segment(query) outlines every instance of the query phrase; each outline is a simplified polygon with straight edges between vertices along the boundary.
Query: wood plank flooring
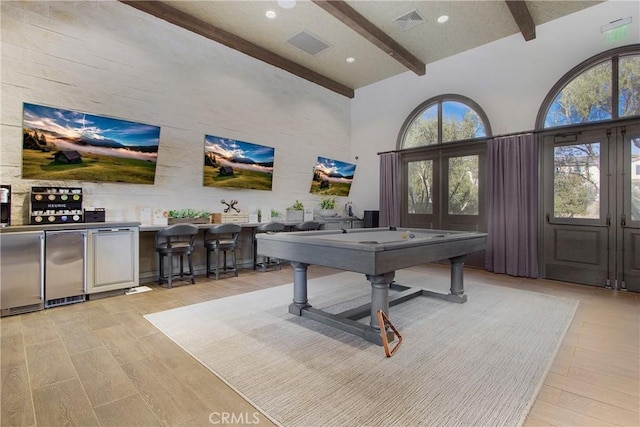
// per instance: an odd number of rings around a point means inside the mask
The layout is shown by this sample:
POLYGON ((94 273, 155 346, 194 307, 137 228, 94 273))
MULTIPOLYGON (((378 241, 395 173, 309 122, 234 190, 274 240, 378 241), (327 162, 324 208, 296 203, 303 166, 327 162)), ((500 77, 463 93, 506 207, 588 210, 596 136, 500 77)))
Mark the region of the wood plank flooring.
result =
MULTIPOLYGON (((241 270, 239 276, 217 281, 199 275, 195 285, 177 283, 172 290, 152 285, 153 291, 131 295, 122 295, 0 319, 0 369, 1 393, 0 426, 170 426, 243 425, 273 425, 270 421, 224 383, 147 322, 142 316, 154 312, 292 282, 292 271, 286 264, 281 271, 260 272, 241 270)), ((581 302, 561 348, 525 422, 525 426, 640 426, 640 295, 544 280, 532 280, 492 274, 479 270, 465 269, 465 279, 576 299, 581 302)), ((429 275, 449 276, 448 266, 436 264, 411 268, 429 275)), ((308 278, 320 277, 339 271, 311 265, 308 278)))

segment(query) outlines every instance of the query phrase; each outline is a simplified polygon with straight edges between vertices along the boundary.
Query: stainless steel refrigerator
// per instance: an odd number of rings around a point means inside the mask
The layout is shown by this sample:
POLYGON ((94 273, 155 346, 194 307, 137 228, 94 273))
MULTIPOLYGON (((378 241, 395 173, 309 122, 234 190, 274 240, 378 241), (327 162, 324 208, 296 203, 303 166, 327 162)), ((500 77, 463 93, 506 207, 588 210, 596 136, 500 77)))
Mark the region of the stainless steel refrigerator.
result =
POLYGON ((0 233, 0 316, 19 314, 43 309, 44 249, 44 231, 36 232, 0 233))
POLYGON ((75 230, 73 231, 45 232, 45 308, 85 301, 85 275, 86 230, 75 230))

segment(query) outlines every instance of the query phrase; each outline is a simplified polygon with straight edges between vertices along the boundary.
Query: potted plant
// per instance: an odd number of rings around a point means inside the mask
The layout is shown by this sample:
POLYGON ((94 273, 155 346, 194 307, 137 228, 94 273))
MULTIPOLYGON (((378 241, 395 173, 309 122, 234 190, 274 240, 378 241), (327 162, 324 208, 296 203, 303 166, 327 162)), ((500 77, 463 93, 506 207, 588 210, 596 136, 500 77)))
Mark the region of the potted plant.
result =
POLYGON ((186 223, 199 224, 210 223, 210 212, 191 209, 183 209, 181 210, 170 210, 168 213, 168 224, 186 223))
POLYGON ((302 221, 304 218, 304 205, 297 199, 294 204, 287 208, 286 219, 288 221, 302 221))
POLYGON ((335 216, 336 214, 335 209, 334 211, 336 200, 336 196, 329 195, 321 196, 320 205, 320 213, 319 211, 320 216, 325 217, 335 216))

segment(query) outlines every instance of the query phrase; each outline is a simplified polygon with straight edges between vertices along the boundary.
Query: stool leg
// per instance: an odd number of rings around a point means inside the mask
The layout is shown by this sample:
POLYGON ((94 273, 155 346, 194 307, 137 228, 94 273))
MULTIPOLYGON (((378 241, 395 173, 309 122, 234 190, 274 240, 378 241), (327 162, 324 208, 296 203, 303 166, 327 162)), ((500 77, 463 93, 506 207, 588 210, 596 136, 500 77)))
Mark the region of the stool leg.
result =
POLYGON ((164 274, 164 270, 163 266, 164 264, 163 260, 164 258, 162 254, 159 254, 159 268, 160 272, 158 281, 158 285, 161 286, 163 281, 164 274))
POLYGON ((195 284, 194 268, 193 267, 192 255, 190 252, 187 256, 188 258, 189 272, 190 270, 191 283, 194 284, 195 284))
POLYGON ((179 274, 181 278, 182 278, 184 274, 183 263, 183 255, 180 255, 179 260, 180 273, 179 274))
POLYGON ((210 276, 210 250, 207 246, 206 253, 206 277, 209 278, 210 276))
POLYGON ((237 260, 237 258, 235 246, 232 250, 232 260, 233 264, 234 274, 237 278, 238 275, 237 260))
POLYGON ((219 250, 217 247, 215 251, 216 255, 216 269, 215 273, 216 277, 216 280, 219 280, 220 268, 220 263, 219 250))
POLYGON ((173 258, 172 256, 168 256, 169 265, 168 278, 168 288, 172 288, 173 268, 173 258))
POLYGON ((227 251, 225 250, 223 250, 223 272, 226 272, 227 270, 227 251))

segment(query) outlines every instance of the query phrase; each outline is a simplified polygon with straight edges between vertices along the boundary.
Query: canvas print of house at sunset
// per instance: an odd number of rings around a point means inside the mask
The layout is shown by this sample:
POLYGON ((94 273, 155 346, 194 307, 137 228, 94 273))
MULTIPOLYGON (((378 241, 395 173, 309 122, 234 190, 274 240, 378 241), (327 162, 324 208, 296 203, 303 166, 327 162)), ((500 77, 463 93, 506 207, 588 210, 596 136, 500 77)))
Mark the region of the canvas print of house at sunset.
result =
POLYGON ((207 135, 205 135, 203 185, 213 187, 224 187, 263 190, 271 191, 272 185, 275 149, 271 147, 230 139, 207 135))
POLYGON ((318 156, 314 169, 314 174, 310 191, 312 193, 323 195, 348 196, 354 177, 356 165, 349 163, 318 156))
POLYGON ((23 111, 23 153, 22 175, 23 179, 55 180, 74 180, 96 182, 115 182, 145 184, 154 184, 160 131, 160 127, 55 108, 25 103, 23 111))

